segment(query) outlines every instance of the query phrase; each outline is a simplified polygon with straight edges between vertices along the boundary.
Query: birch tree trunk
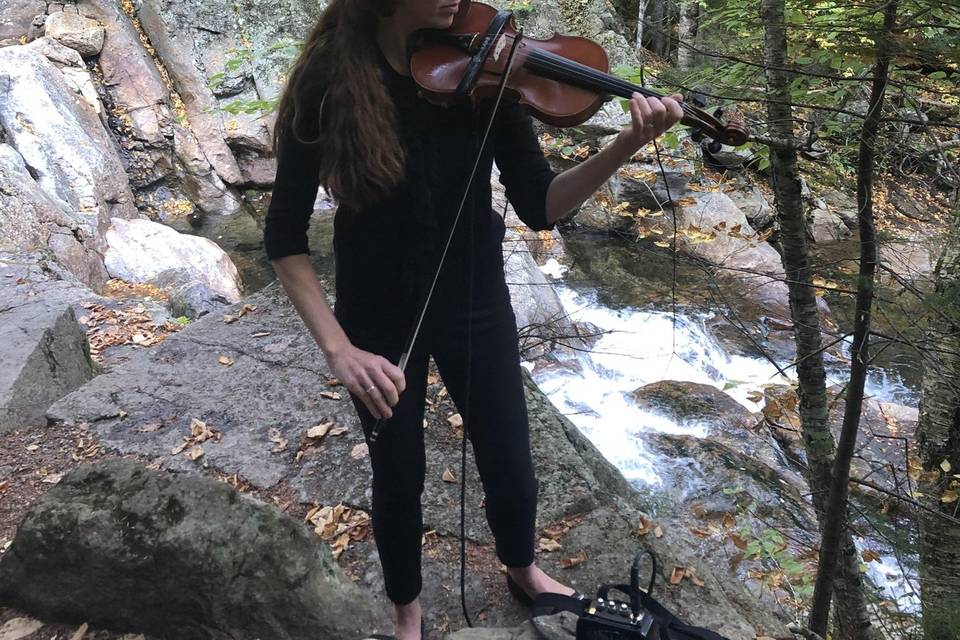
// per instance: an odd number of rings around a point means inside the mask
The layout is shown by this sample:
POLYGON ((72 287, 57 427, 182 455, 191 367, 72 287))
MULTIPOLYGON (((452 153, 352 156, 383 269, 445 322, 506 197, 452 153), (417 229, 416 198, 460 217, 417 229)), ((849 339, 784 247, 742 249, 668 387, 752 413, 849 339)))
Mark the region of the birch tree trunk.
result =
POLYGON ((636 49, 639 50, 644 46, 643 40, 645 32, 644 27, 647 16, 647 12, 648 0, 639 0, 636 42, 636 49))
MULTIPOLYGON (((767 117, 772 137, 781 141, 770 148, 771 173, 781 231, 782 259, 789 290, 789 299, 795 334, 799 401, 802 437, 808 460, 806 475, 811 488, 813 504, 822 530, 832 476, 835 442, 829 427, 825 372, 821 348, 820 322, 812 280, 812 259, 807 242, 805 220, 801 195, 788 74, 784 71, 788 66, 786 56, 787 47, 783 0, 761 0, 761 16, 764 26, 764 60, 770 101, 767 106, 767 117)), ((873 639, 872 627, 860 624, 868 617, 856 548, 844 521, 840 561, 834 586, 837 601, 844 604, 834 609, 838 632, 834 637, 850 640, 873 639)))
MULTIPOLYGON (((884 102, 890 61, 890 40, 894 32, 898 7, 898 0, 889 0, 885 6, 882 32, 875 37, 877 58, 868 111, 861 130, 857 182, 858 224, 860 235, 860 255, 850 377, 839 444, 834 466, 827 511, 824 516, 819 568, 810 616, 810 630, 826 637, 831 598, 842 547, 842 533, 847 514, 847 499, 850 468, 858 433, 868 366, 868 354, 875 275, 878 256, 873 211, 873 179, 877 142, 884 102)), ((850 623, 869 629, 872 625, 868 616, 850 623)))
MULTIPOLYGON (((940 497, 952 498, 946 491, 958 492, 954 475, 960 473, 960 225, 954 229, 937 266, 934 303, 942 313, 934 315, 928 333, 931 357, 925 359, 919 420, 916 437, 923 467, 937 477, 921 485, 929 506, 946 515, 956 518, 958 501, 943 502, 940 497)), ((924 514, 921 519, 920 574, 924 637, 928 640, 953 640, 960 637, 960 525, 946 518, 924 514)))
POLYGON ((696 39, 699 21, 699 0, 683 0, 680 6, 679 29, 679 38, 677 54, 678 68, 682 71, 687 71, 695 65, 696 55, 692 47, 696 47, 696 39))

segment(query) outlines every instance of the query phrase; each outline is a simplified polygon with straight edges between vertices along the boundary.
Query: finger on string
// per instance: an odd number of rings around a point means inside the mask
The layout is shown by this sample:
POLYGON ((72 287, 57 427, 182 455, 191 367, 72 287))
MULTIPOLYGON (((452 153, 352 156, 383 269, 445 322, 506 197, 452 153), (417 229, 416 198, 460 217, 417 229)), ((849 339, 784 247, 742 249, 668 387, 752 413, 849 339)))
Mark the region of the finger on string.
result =
POLYGON ((637 126, 643 127, 644 125, 652 123, 652 114, 650 107, 646 98, 641 97, 631 102, 636 104, 640 116, 640 120, 637 126))
POLYGON ((647 102, 651 112, 651 118, 648 122, 652 124, 652 128, 659 130, 663 128, 663 125, 667 111, 666 107, 660 98, 648 98, 647 102))

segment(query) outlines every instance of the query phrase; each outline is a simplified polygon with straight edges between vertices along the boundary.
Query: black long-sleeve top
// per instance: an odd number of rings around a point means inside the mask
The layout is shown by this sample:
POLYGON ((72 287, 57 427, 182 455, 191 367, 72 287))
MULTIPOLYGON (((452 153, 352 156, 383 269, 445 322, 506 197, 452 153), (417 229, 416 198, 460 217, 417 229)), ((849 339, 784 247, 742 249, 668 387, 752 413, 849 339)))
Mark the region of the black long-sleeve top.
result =
MULTIPOLYGON (((489 118, 489 106, 437 107, 419 97, 415 81, 396 72, 381 54, 380 59, 383 78, 396 110, 400 141, 406 153, 405 175, 400 184, 378 203, 358 211, 342 204, 335 214, 333 239, 336 281, 336 316, 350 337, 395 344, 405 339, 428 291, 489 118)), ((509 304, 502 259, 503 219, 492 207, 490 179, 494 158, 507 196, 522 221, 535 231, 554 227, 545 220, 546 192, 555 175, 543 155, 525 108, 504 100, 500 106, 430 305, 430 314, 444 314, 452 320, 466 305, 465 292, 472 291, 475 305, 509 304), (471 220, 474 246, 473 287, 467 287, 471 220)), ((298 142, 289 135, 280 139, 276 178, 263 232, 268 259, 309 252, 307 230, 319 186, 318 159, 322 149, 298 142)))

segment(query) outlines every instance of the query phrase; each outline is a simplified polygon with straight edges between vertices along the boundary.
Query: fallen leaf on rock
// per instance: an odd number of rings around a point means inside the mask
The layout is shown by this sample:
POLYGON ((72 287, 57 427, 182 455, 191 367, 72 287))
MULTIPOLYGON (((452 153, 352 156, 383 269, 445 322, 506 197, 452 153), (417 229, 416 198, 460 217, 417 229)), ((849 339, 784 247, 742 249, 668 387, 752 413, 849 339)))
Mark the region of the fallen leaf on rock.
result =
POLYGON ((368 449, 368 445, 366 443, 362 443, 355 446, 351 451, 350 455, 352 459, 359 460, 365 458, 369 453, 368 449))
POLYGON ((254 305, 248 304, 244 304, 238 314, 240 316, 246 315, 246 314, 254 311, 258 308, 254 305))
POLYGON ((189 456, 192 460, 196 460, 204 455, 204 451, 202 445, 196 445, 190 450, 189 456))
POLYGON ((334 506, 322 506, 317 505, 308 512, 305 520, 313 524, 315 533, 330 544, 332 555, 337 559, 348 547, 350 541, 357 541, 366 539, 369 533, 370 523, 370 516, 366 512, 351 508, 341 503, 334 506))
POLYGON ((34 633, 43 627, 44 623, 35 619, 24 617, 19 617, 8 620, 0 629, 0 640, 19 640, 28 636, 34 633))
POLYGON ((257 338, 271 335, 271 332, 267 331, 259 331, 261 332, 256 332, 252 334, 251 333, 251 337, 257 338))
POLYGON ((63 475, 62 473, 52 473, 47 475, 43 478, 42 482, 47 483, 56 484, 62 479, 63 475))
POLYGON ((235 322, 240 319, 238 318, 240 317, 236 315, 226 314, 223 317, 223 322, 227 324, 230 324, 235 322))
POLYGON ((550 552, 559 550, 562 546, 559 542, 553 539, 549 538, 540 538, 538 541, 538 550, 545 552, 550 552))
POLYGON ((698 587, 704 587, 705 585, 704 581, 701 580, 693 567, 687 567, 685 572, 685 576, 690 579, 693 584, 698 587))
POLYGON ((568 569, 578 566, 587 560, 587 555, 585 550, 582 550, 574 556, 560 559, 561 568, 568 569))
POLYGON ((711 535, 710 531, 699 528, 694 527, 690 529, 691 533, 695 536, 699 538, 707 538, 711 535))
POLYGON ((334 422, 325 422, 310 428, 307 432, 307 437, 316 439, 323 438, 335 424, 334 422))
POLYGON ((645 516, 646 515, 641 514, 637 532, 639 536, 643 536, 649 533, 653 530, 653 525, 651 520, 645 516))
POLYGON ((741 550, 745 550, 748 545, 747 541, 743 537, 736 533, 733 533, 729 535, 731 540, 737 548, 741 550))
MULTIPOLYGON (((208 426, 205 422, 192 417, 190 426, 192 435, 184 437, 183 442, 170 452, 174 455, 178 455, 188 447, 199 444, 208 440, 219 442, 221 438, 221 432, 208 426)), ((193 457, 194 452, 191 452, 192 459, 196 459, 201 456, 193 457)), ((202 449, 200 455, 202 455, 202 449)))
POLYGON ((218 357, 218 362, 226 366, 230 366, 234 364, 235 360, 233 358, 223 355, 218 357))
POLYGON ((333 427, 329 432, 330 437, 336 437, 341 436, 348 432, 348 428, 343 426, 333 427))
POLYGON ((441 480, 448 483, 454 483, 458 481, 452 471, 449 468, 445 468, 441 476, 441 480))
POLYGON ((669 581, 671 585, 676 585, 680 584, 683 579, 686 572, 686 568, 681 566, 675 566, 672 571, 669 581))
POLYGON ((429 385, 431 385, 436 384, 439 380, 440 379, 438 374, 431 372, 429 372, 427 377, 427 381, 429 385))
POLYGON ((658 526, 655 527, 654 532, 655 537, 659 539, 663 537, 664 533, 662 527, 658 525, 658 526))
POLYGON ((88 624, 85 622, 80 626, 72 636, 70 640, 82 640, 86 634, 88 629, 88 624))
POLYGON ((33 444, 26 446, 26 450, 31 451, 31 452, 36 451, 39 449, 39 445, 33 444))
POLYGON ((463 421, 462 417, 459 413, 455 413, 447 417, 447 421, 449 425, 455 428, 459 428, 463 426, 463 421))
POLYGON ((341 400, 341 394, 335 392, 325 391, 320 392, 320 396, 328 399, 337 400, 341 400))
POLYGON ((337 378, 330 378, 327 382, 328 387, 329 386, 340 386, 342 385, 341 381, 337 378))

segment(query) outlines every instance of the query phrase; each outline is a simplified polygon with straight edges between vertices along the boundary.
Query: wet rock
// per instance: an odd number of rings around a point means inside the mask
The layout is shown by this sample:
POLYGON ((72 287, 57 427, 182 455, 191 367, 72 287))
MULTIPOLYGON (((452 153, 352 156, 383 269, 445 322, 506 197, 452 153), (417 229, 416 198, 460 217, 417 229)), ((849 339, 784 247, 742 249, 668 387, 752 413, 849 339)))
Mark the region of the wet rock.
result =
POLYGON ((61 11, 54 11, 47 16, 45 24, 45 34, 66 46, 76 50, 85 58, 99 55, 104 43, 104 28, 96 21, 80 15, 76 6, 71 4, 64 4, 61 11))
POLYGON ((85 331, 77 322, 73 306, 78 300, 92 296, 92 292, 56 265, 49 265, 42 259, 26 254, 0 253, 0 361, 3 365, 0 369, 0 434, 15 428, 46 424, 45 413, 49 406, 94 377, 98 369, 91 359, 85 331))
POLYGON ((21 38, 26 38, 35 17, 42 15, 46 12, 46 2, 42 0, 4 0, 3 9, 0 13, 0 41, 9 40, 15 41, 21 38))
POLYGON ((357 637, 372 627, 387 625, 366 594, 344 577, 325 544, 307 527, 271 506, 240 494, 226 483, 195 476, 148 470, 133 460, 113 459, 74 468, 30 509, 0 564, 0 598, 43 618, 74 622, 80 620, 117 630, 145 632, 175 638, 300 639, 357 637))
POLYGON ((173 282, 185 284, 198 281, 230 302, 237 302, 241 298, 242 285, 239 274, 229 256, 215 243, 205 238, 181 234, 169 227, 143 219, 131 220, 114 219, 112 225, 106 234, 108 248, 104 258, 104 263, 111 276, 130 282, 149 282, 168 287, 173 282))
MULTIPOLYGON (((23 159, 28 170, 45 193, 72 222, 76 239, 90 256, 102 254, 106 247, 102 237, 112 218, 132 219, 137 213, 124 170, 113 143, 94 110, 71 90, 60 72, 47 58, 25 46, 14 46, 0 49, 0 83, 7 88, 0 98, 0 122, 7 134, 8 142, 23 159)), ((99 286, 100 282, 88 281, 91 286, 99 286)))
POLYGON ((13 251, 47 249, 81 281, 93 286, 106 282, 108 276, 100 255, 83 244, 83 225, 60 208, 63 203, 54 200, 37 184, 20 155, 11 146, 0 143, 0 248, 13 251))

